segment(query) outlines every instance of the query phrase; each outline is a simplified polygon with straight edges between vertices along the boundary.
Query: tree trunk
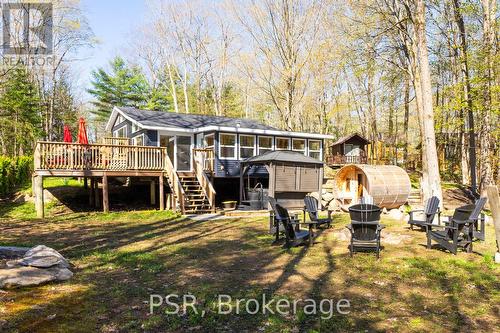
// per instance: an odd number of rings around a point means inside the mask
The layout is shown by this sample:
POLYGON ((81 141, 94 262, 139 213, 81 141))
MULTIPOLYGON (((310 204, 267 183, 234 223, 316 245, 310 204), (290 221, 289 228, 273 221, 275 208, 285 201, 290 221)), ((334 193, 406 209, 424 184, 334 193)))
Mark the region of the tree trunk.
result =
POLYGON ((177 94, 176 87, 171 68, 171 64, 169 63, 167 63, 167 68, 169 76, 170 86, 171 84, 171 92, 174 104, 174 109, 176 113, 179 113, 179 110, 177 98, 177 94))
POLYGON ((491 146, 492 141, 491 134, 492 130, 491 126, 492 106, 492 85, 494 84, 495 72, 494 61, 495 39, 496 28, 495 23, 496 8, 497 4, 496 0, 482 0, 483 14, 483 46, 485 54, 485 58, 486 66, 484 76, 485 87, 483 89, 483 93, 484 107, 481 118, 482 122, 481 131, 481 147, 480 154, 481 158, 480 179, 480 191, 484 192, 486 186, 493 183, 493 176, 494 172, 492 166, 499 164, 491 146))
POLYGON ((461 68, 462 74, 464 81, 464 97, 467 107, 468 128, 469 158, 469 165, 471 189, 474 193, 477 192, 476 165, 476 147, 475 136, 474 121, 473 106, 471 92, 471 88, 467 54, 467 44, 465 26, 461 10, 460 0, 453 0, 455 20, 460 32, 461 68))
POLYGON ((406 77, 405 81, 404 110, 404 131, 405 135, 404 150, 404 162, 406 166, 408 162, 408 136, 409 120, 410 98, 410 79, 406 77))
POLYGON ((427 188, 423 188, 424 200, 428 199, 432 196, 437 196, 442 204, 442 192, 440 180, 439 168, 435 137, 434 120, 434 113, 432 101, 432 96, 431 75, 429 63, 426 36, 425 5, 424 0, 417 0, 416 4, 415 31, 416 36, 418 69, 420 74, 420 79, 422 103, 422 117, 421 115, 423 137, 421 141, 426 143, 422 145, 423 151, 423 156, 427 163, 427 188))

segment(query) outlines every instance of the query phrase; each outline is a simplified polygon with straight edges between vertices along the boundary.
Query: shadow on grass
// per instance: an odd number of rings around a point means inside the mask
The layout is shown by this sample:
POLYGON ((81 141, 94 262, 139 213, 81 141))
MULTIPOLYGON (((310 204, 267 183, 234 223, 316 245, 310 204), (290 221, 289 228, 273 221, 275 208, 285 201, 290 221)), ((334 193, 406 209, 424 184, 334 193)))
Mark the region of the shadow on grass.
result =
MULTIPOLYGON (((93 221, 93 217, 79 221, 70 219, 43 226, 29 234, 17 233, 12 241, 21 242, 27 238, 32 245, 41 242, 49 246, 54 246, 77 265, 74 278, 66 283, 52 286, 60 292, 50 291, 51 286, 32 288, 14 292, 14 299, 29 305, 11 315, 1 329, 7 331, 115 331, 124 332, 143 331, 156 332, 193 330, 206 332, 221 331, 283 331, 297 329, 301 331, 315 330, 333 332, 342 332, 355 330, 384 331, 380 323, 388 319, 384 314, 389 313, 401 323, 393 327, 400 330, 419 329, 421 323, 417 320, 408 328, 408 314, 399 316, 401 306, 408 307, 415 317, 431 320, 450 319, 444 324, 446 330, 461 331, 471 324, 460 314, 461 288, 467 277, 451 276, 444 265, 449 264, 468 274, 477 286, 489 290, 499 286, 496 278, 488 279, 474 271, 476 266, 458 261, 433 262, 425 258, 404 259, 402 268, 398 270, 371 255, 360 254, 353 259, 346 253, 335 253, 336 243, 329 230, 320 231, 319 240, 313 247, 299 247, 288 250, 271 245, 274 236, 266 234, 266 219, 250 221, 243 219, 196 221, 173 216, 151 221, 93 221), (332 318, 322 319, 319 315, 309 316, 300 313, 295 316, 235 314, 222 316, 214 311, 217 295, 226 294, 236 298, 260 298, 263 293, 272 298, 349 299, 353 307, 350 315, 335 314, 332 318), (148 301, 151 294, 167 295, 173 293, 181 295, 191 293, 197 297, 200 307, 208 311, 205 317, 192 311, 180 316, 164 314, 164 306, 150 316, 148 301), (403 291, 404 284, 447 295, 431 305, 427 300, 428 295, 419 295, 417 290, 403 291), (35 308, 29 304, 37 299, 42 304, 35 308), (411 281, 421 275, 425 283, 411 281), (319 267, 318 273, 312 274, 308 271, 319 267)), ((484 328, 494 328, 485 324, 484 328)))

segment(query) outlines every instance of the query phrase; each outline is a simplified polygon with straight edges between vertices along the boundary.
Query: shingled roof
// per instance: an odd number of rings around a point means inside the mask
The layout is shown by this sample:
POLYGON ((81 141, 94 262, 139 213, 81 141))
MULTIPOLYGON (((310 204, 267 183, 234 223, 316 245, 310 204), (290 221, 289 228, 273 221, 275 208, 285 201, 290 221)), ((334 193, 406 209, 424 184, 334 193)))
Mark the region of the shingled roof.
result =
POLYGON ((170 112, 152 111, 142 110, 131 107, 119 107, 118 109, 137 122, 145 126, 163 126, 171 128, 195 129, 210 126, 239 127, 252 129, 271 130, 279 130, 276 128, 265 125, 257 121, 249 119, 243 119, 226 117, 209 115, 193 114, 186 114, 170 112))

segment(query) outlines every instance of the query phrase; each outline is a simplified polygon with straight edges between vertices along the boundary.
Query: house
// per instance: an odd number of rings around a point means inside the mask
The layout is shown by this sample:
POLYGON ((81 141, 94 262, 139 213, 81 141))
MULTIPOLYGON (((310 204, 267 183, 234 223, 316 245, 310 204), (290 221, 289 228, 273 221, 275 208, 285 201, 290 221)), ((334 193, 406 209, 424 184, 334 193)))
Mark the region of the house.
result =
POLYGON ((368 164, 368 156, 370 141, 356 133, 340 138, 330 146, 330 155, 327 161, 328 165, 335 168, 347 164, 368 164))
MULTIPOLYGON (((227 200, 233 200, 238 199, 239 178, 241 171, 241 162, 249 158, 260 155, 270 151, 287 150, 298 152, 306 156, 322 161, 324 150, 324 140, 332 137, 327 135, 286 131, 271 126, 265 125, 255 120, 196 114, 182 114, 169 112, 147 111, 129 107, 115 107, 106 126, 106 130, 111 133, 113 138, 129 138, 131 145, 165 147, 170 160, 175 171, 183 177, 187 177, 195 171, 195 167, 200 166, 209 177, 217 196, 217 203, 227 200)), ((254 168, 248 172, 250 187, 259 184, 267 187, 269 178, 266 168, 262 167, 254 168)))
MULTIPOLYGON (((160 209, 169 208, 178 209, 183 213, 194 213, 214 211, 218 203, 225 200, 235 200, 239 198, 241 162, 249 158, 273 151, 289 151, 322 163, 325 141, 331 136, 319 134, 284 131, 252 120, 216 116, 139 110, 131 107, 114 107, 105 128, 111 136, 101 138, 101 143, 87 144, 60 142, 37 142, 34 159, 34 190, 37 215, 43 218, 43 177, 83 177, 90 180, 89 200, 96 207, 100 206, 101 192, 103 211, 109 211, 108 178, 125 179, 141 183, 150 183, 150 205, 159 205, 160 209)), ((269 173, 264 164, 245 170, 247 188, 254 186, 269 187, 269 173)), ((295 163, 300 164, 300 159, 295 163)))

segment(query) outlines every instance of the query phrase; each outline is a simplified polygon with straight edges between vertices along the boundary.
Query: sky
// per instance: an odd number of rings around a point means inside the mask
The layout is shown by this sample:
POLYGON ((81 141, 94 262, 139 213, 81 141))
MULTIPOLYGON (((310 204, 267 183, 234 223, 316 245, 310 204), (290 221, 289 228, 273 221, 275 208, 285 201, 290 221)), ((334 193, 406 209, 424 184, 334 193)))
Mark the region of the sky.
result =
POLYGON ((131 46, 133 30, 137 26, 143 21, 146 9, 145 0, 81 0, 81 7, 98 42, 93 48, 82 49, 79 53, 79 59, 83 59, 76 64, 76 74, 78 78, 78 85, 85 101, 91 97, 84 91, 90 86, 90 77, 92 70, 101 67, 106 67, 110 60, 118 55, 123 54, 124 50, 131 46))

